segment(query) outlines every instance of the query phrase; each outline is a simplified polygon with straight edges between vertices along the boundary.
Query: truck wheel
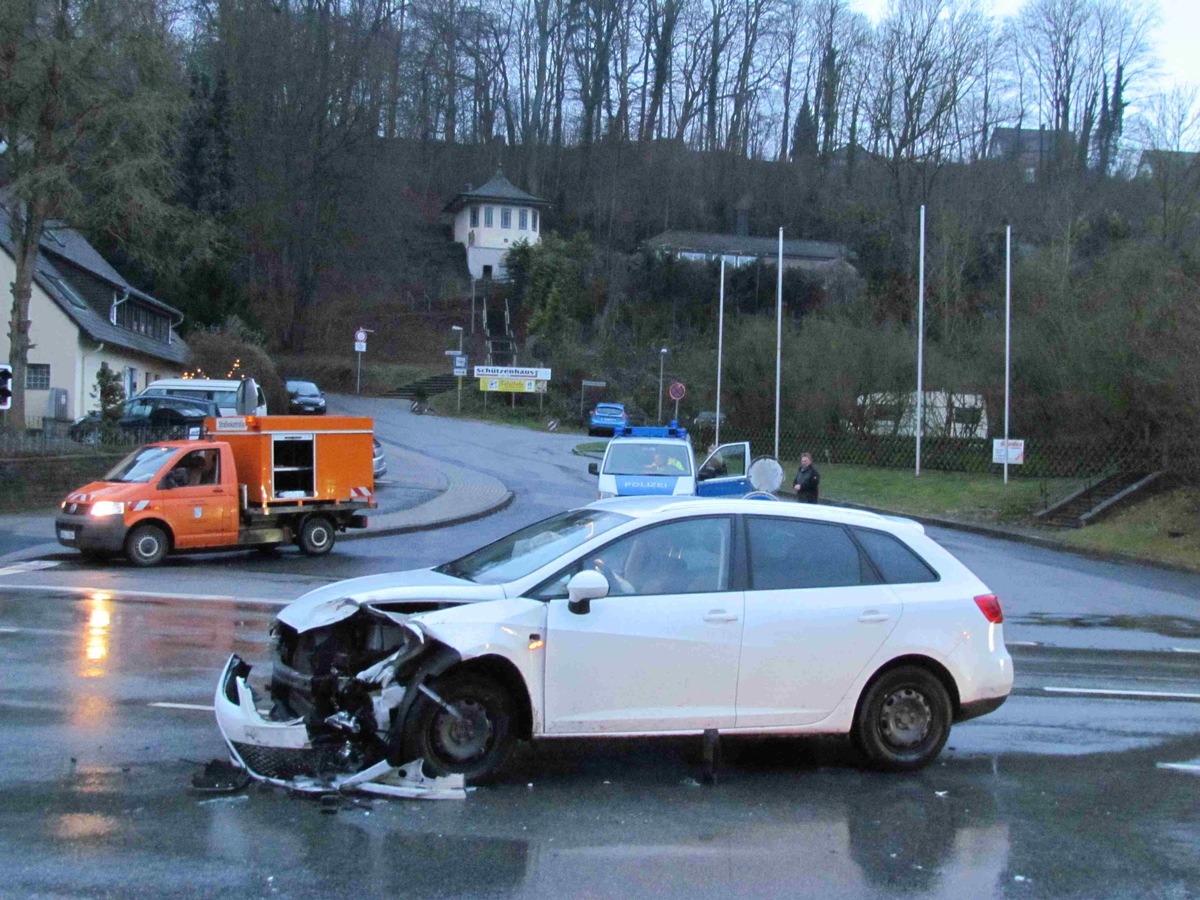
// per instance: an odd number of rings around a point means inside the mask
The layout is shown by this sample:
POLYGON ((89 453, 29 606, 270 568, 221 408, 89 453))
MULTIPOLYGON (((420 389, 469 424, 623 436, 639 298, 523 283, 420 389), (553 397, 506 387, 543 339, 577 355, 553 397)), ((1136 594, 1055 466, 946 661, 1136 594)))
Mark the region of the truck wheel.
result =
POLYGON ((329 552, 335 544, 335 530, 329 520, 321 516, 312 516, 306 520, 301 528, 297 541, 302 552, 310 556, 320 556, 329 552))
POLYGON ((140 567, 150 567, 158 564, 167 553, 169 546, 167 535, 162 528, 154 524, 146 523, 135 527, 129 534, 125 543, 125 554, 131 563, 140 567))

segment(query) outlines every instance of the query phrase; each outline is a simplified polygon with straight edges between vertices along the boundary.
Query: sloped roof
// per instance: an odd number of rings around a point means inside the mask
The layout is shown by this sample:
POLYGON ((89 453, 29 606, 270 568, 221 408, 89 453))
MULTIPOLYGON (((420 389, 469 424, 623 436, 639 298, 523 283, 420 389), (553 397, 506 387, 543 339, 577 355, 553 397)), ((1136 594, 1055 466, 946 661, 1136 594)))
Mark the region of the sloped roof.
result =
MULTIPOLYGON (((187 360, 188 346, 175 334, 170 344, 112 324, 107 315, 113 291, 126 292, 146 304, 180 320, 184 317, 179 310, 134 288, 77 232, 61 225, 48 230, 41 243, 33 277, 35 282, 78 327, 94 340, 181 365, 187 360)), ((15 247, 10 228, 6 194, 0 192, 0 247, 15 260, 15 247)))
POLYGON ((1032 128, 1000 126, 993 129, 988 146, 988 157, 993 158, 1002 158, 1026 155, 1049 155, 1058 147, 1071 147, 1074 142, 1074 135, 1071 131, 1046 128, 1032 128))
MULTIPOLYGON (((718 255, 730 255, 775 258, 779 250, 778 238, 771 237, 761 237, 689 231, 668 231, 646 240, 644 246, 652 250, 669 250, 677 252, 694 252, 718 255)), ((788 259, 827 260, 845 259, 853 255, 847 246, 837 243, 807 240, 783 240, 783 256, 788 259)))
POLYGON ((548 202, 517 187, 505 176, 502 169, 498 169, 495 175, 481 187, 458 194, 444 208, 444 212, 455 212, 472 202, 493 200, 532 206, 549 206, 548 202))

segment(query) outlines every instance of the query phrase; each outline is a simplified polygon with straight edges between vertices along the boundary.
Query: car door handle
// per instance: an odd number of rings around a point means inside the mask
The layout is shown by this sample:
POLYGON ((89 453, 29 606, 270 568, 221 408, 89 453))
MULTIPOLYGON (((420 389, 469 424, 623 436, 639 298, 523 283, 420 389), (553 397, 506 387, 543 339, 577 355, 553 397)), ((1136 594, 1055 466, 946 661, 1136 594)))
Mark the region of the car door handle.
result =
POLYGON ((886 613, 881 613, 879 610, 871 609, 860 615, 858 620, 863 623, 878 623, 887 621, 891 616, 886 613))
POLYGON ((711 611, 703 617, 703 621, 711 623, 723 623, 734 622, 738 620, 738 615, 728 613, 724 610, 716 609, 711 611))

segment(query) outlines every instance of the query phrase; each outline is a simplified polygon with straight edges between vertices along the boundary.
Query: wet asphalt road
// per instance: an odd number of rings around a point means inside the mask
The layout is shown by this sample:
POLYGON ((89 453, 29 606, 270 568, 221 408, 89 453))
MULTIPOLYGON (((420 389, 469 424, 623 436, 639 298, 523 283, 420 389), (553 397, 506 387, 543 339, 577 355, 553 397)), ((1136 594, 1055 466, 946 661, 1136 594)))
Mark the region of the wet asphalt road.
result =
POLYGON ((211 711, 151 704, 208 705, 220 666, 231 651, 262 662, 267 628, 278 603, 334 578, 434 563, 592 495, 585 461, 563 453, 577 439, 388 414, 377 417, 398 444, 426 452, 430 445, 500 476, 518 493, 513 505, 496 516, 441 531, 349 542, 323 560, 239 554, 181 559, 155 572, 87 567, 68 557, 50 568, 0 574, 0 753, 0 846, 5 865, 0 897, 238 897, 443 896, 1200 897, 1200 659, 1200 578, 1135 566, 1109 564, 973 536, 933 532, 1002 595, 1017 677, 1015 695, 995 714, 955 727, 947 749, 931 768, 910 777, 861 772, 841 740, 726 740, 719 783, 701 786, 698 740, 546 742, 522 750, 508 779, 461 802, 347 801, 335 809, 257 786, 224 798, 195 795, 187 788, 197 765, 223 753, 211 711))

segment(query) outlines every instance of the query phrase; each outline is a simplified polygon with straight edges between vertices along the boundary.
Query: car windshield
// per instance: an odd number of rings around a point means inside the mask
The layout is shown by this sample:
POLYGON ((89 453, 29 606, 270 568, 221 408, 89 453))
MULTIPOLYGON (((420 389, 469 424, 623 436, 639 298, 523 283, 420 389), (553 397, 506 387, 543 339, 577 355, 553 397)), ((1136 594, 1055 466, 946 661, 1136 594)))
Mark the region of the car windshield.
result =
POLYGON ((293 381, 288 383, 288 391, 293 394, 298 396, 315 397, 320 396, 320 391, 314 383, 293 381))
POLYGON ((175 448, 160 446, 146 446, 133 452, 101 479, 106 482, 146 483, 153 479, 168 458, 175 454, 175 448))
POLYGON ((603 470, 604 474, 621 475, 657 475, 686 476, 691 474, 689 456, 685 446, 679 443, 630 442, 614 441, 609 447, 603 470))
POLYGON ((504 583, 526 576, 593 538, 629 520, 628 516, 600 510, 580 509, 560 514, 520 530, 465 556, 436 568, 437 572, 477 583, 490 584, 504 583))

